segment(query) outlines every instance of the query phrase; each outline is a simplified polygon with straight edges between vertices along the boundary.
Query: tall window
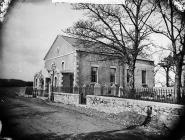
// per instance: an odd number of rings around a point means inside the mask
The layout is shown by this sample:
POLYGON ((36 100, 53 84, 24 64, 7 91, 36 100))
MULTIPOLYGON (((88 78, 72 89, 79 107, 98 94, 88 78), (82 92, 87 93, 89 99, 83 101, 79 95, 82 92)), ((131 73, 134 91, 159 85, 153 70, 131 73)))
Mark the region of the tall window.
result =
POLYGON ((115 83, 116 72, 116 68, 111 68, 110 71, 110 81, 111 83, 115 83))
POLYGON ((57 87, 57 77, 55 77, 54 80, 54 87, 57 87))
POLYGON ((127 83, 129 83, 130 76, 129 73, 129 69, 127 69, 127 83))
POLYGON ((37 78, 35 81, 35 87, 37 87, 37 78))
POLYGON ((64 63, 63 61, 61 65, 63 71, 65 68, 64 63))
POLYGON ((185 72, 183 75, 183 84, 185 87, 185 72))
POLYGON ((146 84, 146 70, 142 70, 142 84, 146 84))
POLYGON ((98 67, 91 67, 91 82, 97 82, 97 79, 98 67))

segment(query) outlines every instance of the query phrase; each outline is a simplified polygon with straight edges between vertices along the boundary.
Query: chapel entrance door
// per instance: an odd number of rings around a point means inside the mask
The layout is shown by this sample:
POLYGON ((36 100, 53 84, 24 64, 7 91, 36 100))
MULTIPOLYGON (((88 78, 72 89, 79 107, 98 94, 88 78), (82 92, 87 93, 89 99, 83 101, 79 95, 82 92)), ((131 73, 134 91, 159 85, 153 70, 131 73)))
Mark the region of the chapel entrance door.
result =
POLYGON ((63 92, 70 93, 74 92, 73 91, 73 82, 74 78, 72 77, 74 77, 73 73, 63 73, 63 89, 62 87, 63 91, 63 92))

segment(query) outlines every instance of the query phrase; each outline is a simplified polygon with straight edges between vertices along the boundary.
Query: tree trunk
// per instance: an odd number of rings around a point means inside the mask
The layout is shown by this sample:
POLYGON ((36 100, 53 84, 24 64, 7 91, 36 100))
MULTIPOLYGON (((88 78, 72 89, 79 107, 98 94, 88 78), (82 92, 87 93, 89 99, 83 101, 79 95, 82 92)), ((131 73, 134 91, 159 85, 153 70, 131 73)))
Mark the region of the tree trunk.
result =
POLYGON ((169 87, 169 67, 167 67, 166 72, 166 86, 169 87))
POLYGON ((182 66, 183 58, 182 60, 180 59, 178 60, 176 60, 176 67, 175 82, 175 92, 177 96, 177 102, 178 104, 181 100, 181 92, 180 87, 181 89, 181 78, 182 70, 182 66))
POLYGON ((135 87, 135 77, 134 73, 135 69, 135 62, 131 62, 129 65, 129 71, 128 69, 129 74, 128 72, 129 76, 129 86, 128 84, 130 92, 132 92, 133 94, 135 87))

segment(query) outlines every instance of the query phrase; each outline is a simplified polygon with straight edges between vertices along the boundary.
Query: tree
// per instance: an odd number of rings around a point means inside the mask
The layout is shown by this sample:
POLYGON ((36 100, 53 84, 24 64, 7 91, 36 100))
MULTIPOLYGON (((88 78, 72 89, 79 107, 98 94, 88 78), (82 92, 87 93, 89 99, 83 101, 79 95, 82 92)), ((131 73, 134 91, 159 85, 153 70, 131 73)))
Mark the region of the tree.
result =
POLYGON ((170 77, 169 74, 170 70, 173 70, 174 62, 172 55, 169 55, 163 59, 159 64, 165 71, 166 75, 166 87, 167 87, 171 86, 169 84, 170 77))
POLYGON ((121 64, 128 64, 129 69, 128 71, 130 76, 129 79, 129 88, 134 91, 135 85, 134 73, 136 60, 137 56, 143 54, 143 50, 150 44, 149 39, 149 35, 151 34, 151 30, 146 26, 150 18, 156 7, 156 5, 151 3, 146 0, 126 0, 124 4, 116 5, 100 5, 94 4, 77 4, 72 6, 76 10, 85 10, 86 12, 87 20, 81 20, 75 23, 72 27, 68 28, 65 32, 70 35, 76 37, 80 39, 80 44, 84 44, 84 46, 88 46, 92 52, 92 47, 94 53, 103 54, 107 56, 112 59, 118 59, 121 64))
POLYGON ((180 102, 181 98, 180 91, 181 83, 181 79, 182 69, 185 52, 185 31, 184 16, 184 12, 179 11, 174 4, 174 1, 171 1, 171 0, 168 2, 165 0, 161 1, 159 1, 157 2, 158 8, 157 12, 160 20, 155 25, 151 26, 149 26, 150 28, 153 32, 161 34, 167 37, 171 42, 171 44, 172 48, 170 48, 174 59, 175 71, 175 88, 177 95, 177 102, 180 102))

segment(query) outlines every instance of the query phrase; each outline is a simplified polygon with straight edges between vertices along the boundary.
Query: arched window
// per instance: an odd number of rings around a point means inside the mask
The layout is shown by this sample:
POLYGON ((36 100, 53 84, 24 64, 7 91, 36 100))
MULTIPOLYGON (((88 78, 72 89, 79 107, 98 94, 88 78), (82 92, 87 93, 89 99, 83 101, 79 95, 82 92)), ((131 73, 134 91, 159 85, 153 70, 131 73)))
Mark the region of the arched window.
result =
POLYGON ((37 87, 37 79, 35 79, 35 87, 37 87))
POLYGON ((62 70, 65 70, 65 65, 64 61, 62 61, 61 66, 62 70))
POLYGON ((57 87, 57 77, 55 77, 54 80, 54 87, 57 87))
POLYGON ((114 84, 115 84, 116 78, 116 68, 110 68, 110 82, 114 84))
POLYGON ((43 90, 44 86, 44 79, 41 79, 41 87, 43 90))

